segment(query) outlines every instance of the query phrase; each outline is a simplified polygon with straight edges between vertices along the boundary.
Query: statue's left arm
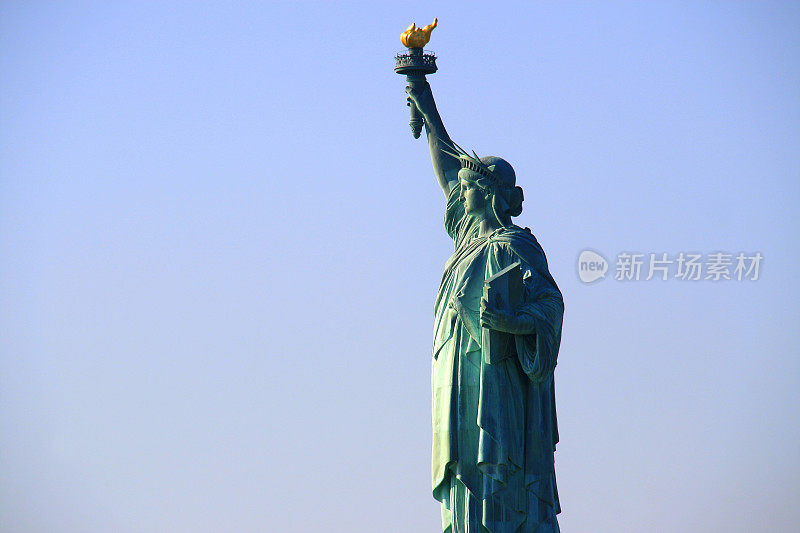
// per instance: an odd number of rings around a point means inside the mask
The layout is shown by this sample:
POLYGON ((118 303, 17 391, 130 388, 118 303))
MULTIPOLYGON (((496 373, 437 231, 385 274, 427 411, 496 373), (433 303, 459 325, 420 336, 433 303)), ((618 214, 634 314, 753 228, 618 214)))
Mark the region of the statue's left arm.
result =
MULTIPOLYGON (((523 303, 516 311, 515 318, 527 326, 525 333, 515 335, 517 354, 524 371, 534 382, 540 382, 551 376, 555 368, 560 344, 564 306, 562 296, 558 288, 545 286, 534 289, 536 294, 532 299, 523 303)), ((544 279, 533 283, 547 283, 544 279)), ((535 272, 532 277, 537 277, 535 272)))
POLYGON ((524 291, 522 303, 513 313, 493 309, 485 299, 481 300, 480 318, 482 326, 493 330, 506 332, 514 335, 519 360, 525 373, 535 382, 546 380, 552 373, 556 365, 560 343, 564 306, 562 296, 547 268, 546 260, 537 243, 536 247, 522 246, 532 252, 521 258, 512 253, 500 251, 493 254, 498 267, 514 260, 524 259, 523 269, 529 273, 524 281, 524 291))

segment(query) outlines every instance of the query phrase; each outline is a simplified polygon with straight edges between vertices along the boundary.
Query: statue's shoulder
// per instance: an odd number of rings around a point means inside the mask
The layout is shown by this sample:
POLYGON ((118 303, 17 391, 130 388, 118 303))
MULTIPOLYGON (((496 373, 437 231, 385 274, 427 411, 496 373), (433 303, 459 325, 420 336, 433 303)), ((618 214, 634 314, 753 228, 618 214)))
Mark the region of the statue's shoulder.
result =
POLYGON ((532 233, 529 227, 522 228, 512 224, 497 231, 492 239, 500 243, 506 243, 514 249, 519 249, 517 253, 522 253, 526 252, 539 254, 544 253, 536 238, 532 233))
POLYGON ((498 231, 494 237, 497 243, 504 243, 510 250, 513 256, 516 256, 529 266, 538 274, 537 279, 543 280, 545 284, 560 292, 549 270, 546 257, 544 251, 529 228, 522 228, 515 225, 511 225, 498 231))

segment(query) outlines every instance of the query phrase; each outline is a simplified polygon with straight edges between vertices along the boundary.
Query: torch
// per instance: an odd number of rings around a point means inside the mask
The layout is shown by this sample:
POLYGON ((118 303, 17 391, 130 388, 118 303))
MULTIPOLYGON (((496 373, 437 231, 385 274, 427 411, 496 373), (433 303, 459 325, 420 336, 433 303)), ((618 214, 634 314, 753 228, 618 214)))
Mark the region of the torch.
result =
MULTIPOLYGON (((405 74, 407 83, 412 90, 415 90, 427 81, 425 75, 437 72, 436 57, 432 52, 424 52, 423 47, 430 41, 430 33, 438 25, 438 21, 435 17, 433 23, 419 29, 413 22, 401 35, 401 41, 408 49, 408 53, 398 53, 395 58, 396 62, 394 70, 399 74, 405 74)), ((420 136, 424 120, 416 106, 413 102, 409 101, 410 111, 410 125, 414 139, 421 137, 420 136)))

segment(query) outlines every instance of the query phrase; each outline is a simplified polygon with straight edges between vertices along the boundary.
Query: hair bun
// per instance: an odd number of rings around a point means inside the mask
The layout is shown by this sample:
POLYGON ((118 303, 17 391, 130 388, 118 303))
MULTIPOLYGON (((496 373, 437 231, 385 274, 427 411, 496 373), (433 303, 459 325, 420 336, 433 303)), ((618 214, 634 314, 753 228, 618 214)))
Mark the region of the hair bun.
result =
POLYGON ((508 202, 509 206, 508 214, 513 217, 521 215, 522 210, 522 205, 524 198, 522 187, 516 186, 510 191, 508 202))

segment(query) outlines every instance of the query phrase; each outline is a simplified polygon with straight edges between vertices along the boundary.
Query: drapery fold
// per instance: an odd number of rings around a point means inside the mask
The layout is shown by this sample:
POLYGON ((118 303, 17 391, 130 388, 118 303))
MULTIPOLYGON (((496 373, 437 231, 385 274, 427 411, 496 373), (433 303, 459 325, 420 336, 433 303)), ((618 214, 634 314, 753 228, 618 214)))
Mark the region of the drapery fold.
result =
POLYGON ((531 231, 514 226, 502 228, 487 236, 477 238, 475 225, 460 211, 451 194, 444 223, 455 244, 455 252, 446 265, 436 302, 432 370, 432 410, 433 424, 432 489, 443 508, 443 529, 479 531, 470 521, 476 519, 491 533, 548 532, 559 531, 555 516, 560 510, 555 479, 553 453, 558 439, 553 378, 560 342, 564 300, 548 270, 545 255, 531 231), (457 297, 468 320, 478 321, 483 281, 514 262, 521 262, 524 292, 518 314, 532 324, 534 333, 514 336, 514 356, 492 365, 484 362, 479 341, 470 337, 461 315, 449 303, 457 297))

